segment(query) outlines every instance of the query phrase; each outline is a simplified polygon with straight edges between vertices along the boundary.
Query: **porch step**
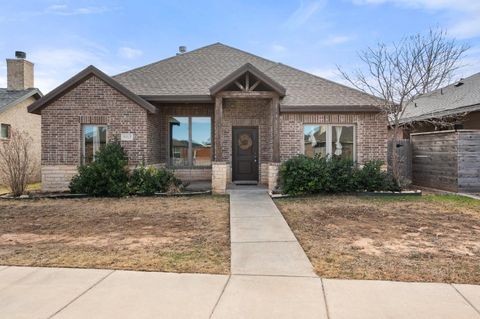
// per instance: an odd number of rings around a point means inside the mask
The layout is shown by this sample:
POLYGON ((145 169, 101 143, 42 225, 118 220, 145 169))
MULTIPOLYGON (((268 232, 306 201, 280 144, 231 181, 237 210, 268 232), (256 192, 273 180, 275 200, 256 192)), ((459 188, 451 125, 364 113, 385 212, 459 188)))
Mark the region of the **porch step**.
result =
POLYGON ((258 183, 258 181, 256 181, 252 180, 252 181, 247 180, 243 180, 241 181, 233 181, 233 184, 238 185, 257 185, 258 183))

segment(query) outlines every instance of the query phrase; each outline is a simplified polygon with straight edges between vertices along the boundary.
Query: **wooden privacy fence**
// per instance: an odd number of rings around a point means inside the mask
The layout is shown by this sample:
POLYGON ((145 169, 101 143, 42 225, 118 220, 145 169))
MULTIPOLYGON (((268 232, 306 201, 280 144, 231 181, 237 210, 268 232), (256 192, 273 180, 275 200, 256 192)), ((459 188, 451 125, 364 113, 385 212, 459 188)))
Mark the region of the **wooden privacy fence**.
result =
POLYGON ((480 130, 462 130, 450 131, 440 131, 421 133, 415 133, 411 134, 412 153, 412 171, 413 183, 416 185, 446 190, 456 192, 480 192, 480 130))

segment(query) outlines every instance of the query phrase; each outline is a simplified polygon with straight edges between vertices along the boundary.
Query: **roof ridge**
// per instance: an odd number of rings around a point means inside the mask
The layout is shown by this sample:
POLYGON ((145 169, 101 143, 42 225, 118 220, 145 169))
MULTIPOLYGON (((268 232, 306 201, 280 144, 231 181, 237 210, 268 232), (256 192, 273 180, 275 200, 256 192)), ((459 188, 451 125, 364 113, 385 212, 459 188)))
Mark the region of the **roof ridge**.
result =
POLYGON ((114 78, 120 76, 126 73, 128 73, 149 67, 163 62, 177 58, 180 58, 195 52, 217 45, 223 45, 222 43, 218 42, 211 44, 180 54, 177 54, 148 64, 138 67, 119 73, 110 77, 114 78))

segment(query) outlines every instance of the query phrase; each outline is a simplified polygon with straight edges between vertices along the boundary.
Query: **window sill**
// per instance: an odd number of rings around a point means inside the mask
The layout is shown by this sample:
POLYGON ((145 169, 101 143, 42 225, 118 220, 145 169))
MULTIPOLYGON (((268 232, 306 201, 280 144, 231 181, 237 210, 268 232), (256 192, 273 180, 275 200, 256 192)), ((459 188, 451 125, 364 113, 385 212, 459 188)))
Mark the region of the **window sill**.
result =
POLYGON ((177 169, 189 169, 193 170, 200 169, 211 169, 212 167, 211 165, 207 166, 171 166, 169 165, 165 167, 168 169, 174 170, 177 169))

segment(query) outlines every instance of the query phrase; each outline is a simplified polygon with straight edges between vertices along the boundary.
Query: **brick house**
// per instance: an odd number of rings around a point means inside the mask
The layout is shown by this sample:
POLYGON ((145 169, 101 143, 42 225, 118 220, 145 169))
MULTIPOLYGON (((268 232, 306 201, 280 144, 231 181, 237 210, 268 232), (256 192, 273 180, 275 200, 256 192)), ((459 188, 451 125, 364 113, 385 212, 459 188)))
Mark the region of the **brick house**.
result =
POLYGON ((41 176, 40 171, 41 147, 41 120, 40 116, 28 112, 27 107, 42 97, 40 90, 34 87, 34 64, 26 59, 26 54, 17 50, 15 59, 6 59, 7 65, 7 88, 0 88, 0 143, 7 142, 15 132, 21 131, 28 134, 32 141, 31 146, 31 155, 35 167, 30 181, 39 181, 41 176))
POLYGON ((211 180, 214 192, 224 192, 228 183, 260 183, 274 187, 279 163, 297 154, 334 154, 355 160, 360 164, 373 159, 386 160, 387 126, 386 116, 377 109, 378 101, 373 97, 350 88, 293 68, 222 44, 217 43, 187 53, 182 52, 173 57, 111 77, 91 65, 29 107, 30 112, 42 115, 42 185, 45 190, 62 190, 67 188, 70 179, 80 165, 92 161, 97 150, 106 142, 117 139, 126 150, 131 165, 145 164, 172 168, 179 177, 185 180, 211 180))

